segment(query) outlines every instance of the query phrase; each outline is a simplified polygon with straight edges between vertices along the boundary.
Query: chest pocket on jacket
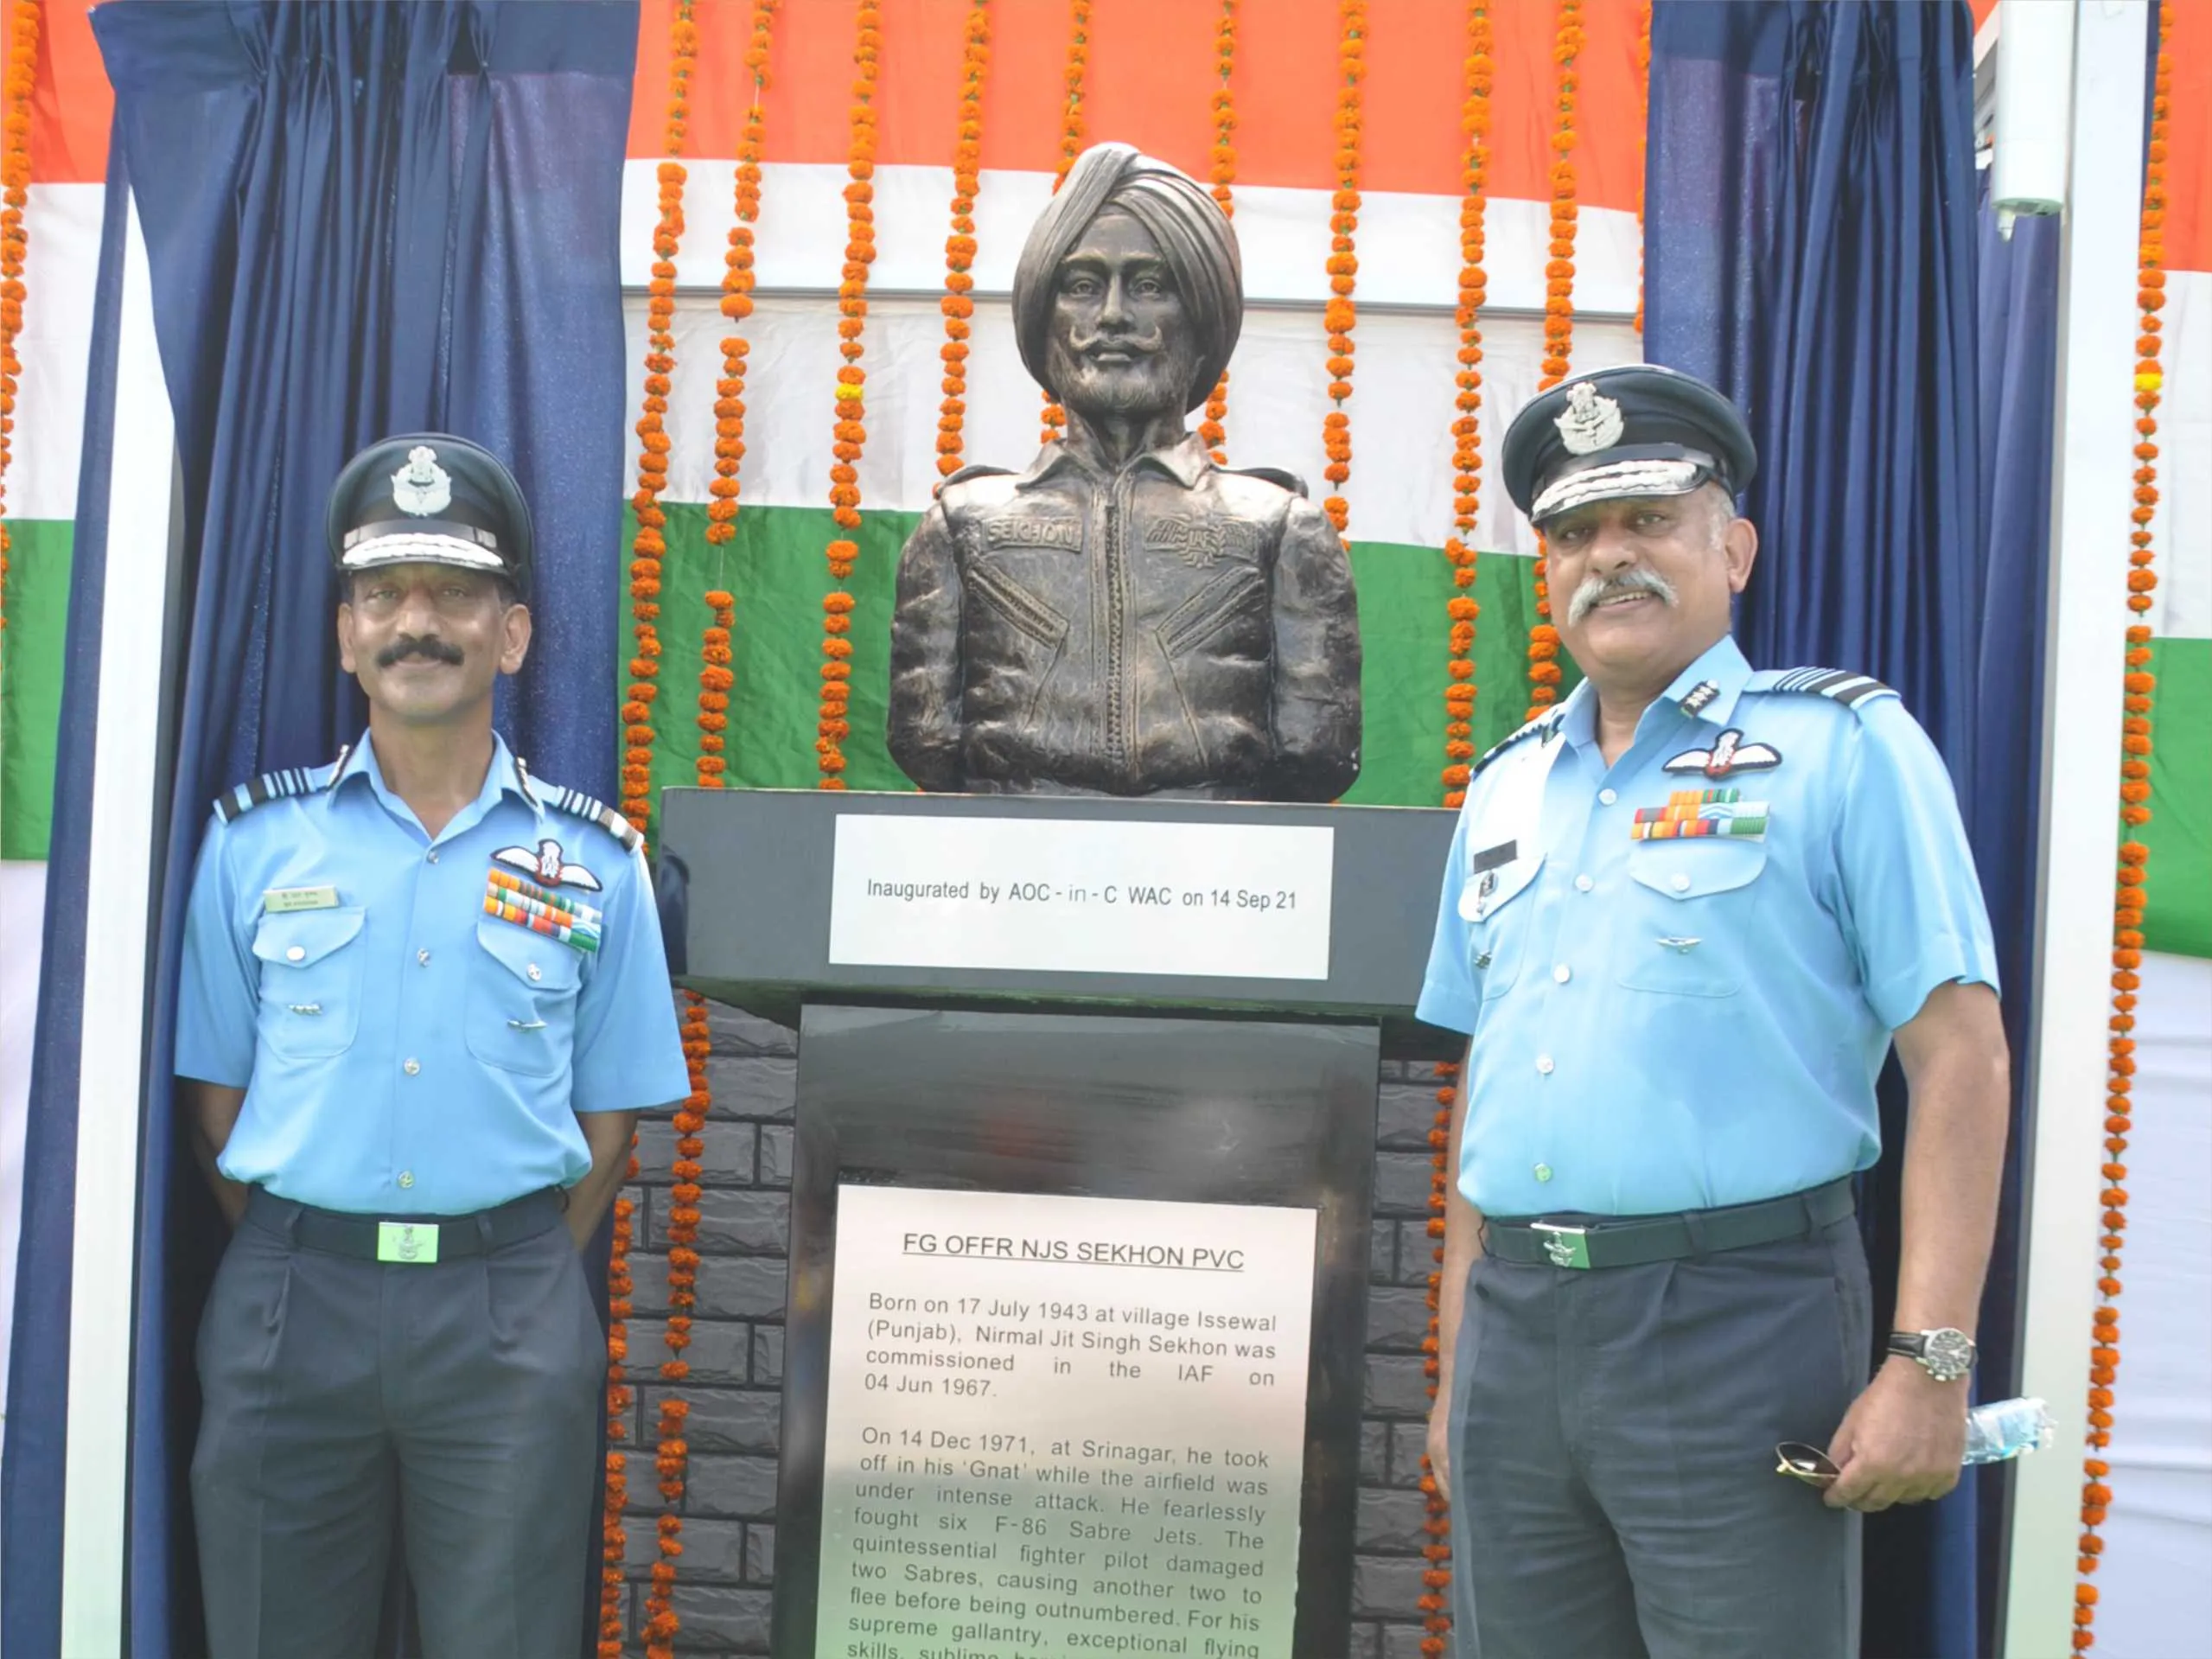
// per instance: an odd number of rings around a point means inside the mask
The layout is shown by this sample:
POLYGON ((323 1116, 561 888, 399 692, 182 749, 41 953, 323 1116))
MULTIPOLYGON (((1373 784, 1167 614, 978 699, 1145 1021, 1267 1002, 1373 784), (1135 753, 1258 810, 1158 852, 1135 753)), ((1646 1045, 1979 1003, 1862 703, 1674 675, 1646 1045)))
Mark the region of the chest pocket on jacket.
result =
POLYGON ((558 1075, 569 1062, 572 1048, 576 1005, 581 981, 581 957, 572 946, 488 916, 478 922, 476 932, 484 959, 472 963, 465 1022, 469 1051, 485 1063, 522 1075, 542 1076, 558 1075))
POLYGON ((1155 626, 1154 635, 1162 654, 1172 660, 1209 643, 1219 652, 1237 648, 1257 657, 1266 654, 1265 626, 1268 592, 1265 578, 1250 566, 1236 566, 1224 571, 1190 596, 1155 626), (1222 645, 1220 635, 1244 623, 1240 636, 1222 645))
POLYGON ((1629 871, 1636 885, 1616 935, 1621 967, 1619 983, 1628 988, 1680 995, 1724 997, 1740 990, 1755 941, 1759 877, 1766 865, 1767 848, 1763 839, 1702 838, 1637 843, 1629 852, 1629 871))
POLYGON ((1472 974, 1485 1003, 1511 988, 1519 976, 1536 906, 1531 890, 1545 860, 1537 853, 1465 877, 1458 906, 1468 928, 1472 974))
POLYGON ((252 948, 259 963, 258 1037, 275 1056, 289 1058, 324 1058, 344 1052, 353 1043, 359 1027, 365 952, 358 941, 366 917, 361 906, 263 916, 257 928, 252 948))

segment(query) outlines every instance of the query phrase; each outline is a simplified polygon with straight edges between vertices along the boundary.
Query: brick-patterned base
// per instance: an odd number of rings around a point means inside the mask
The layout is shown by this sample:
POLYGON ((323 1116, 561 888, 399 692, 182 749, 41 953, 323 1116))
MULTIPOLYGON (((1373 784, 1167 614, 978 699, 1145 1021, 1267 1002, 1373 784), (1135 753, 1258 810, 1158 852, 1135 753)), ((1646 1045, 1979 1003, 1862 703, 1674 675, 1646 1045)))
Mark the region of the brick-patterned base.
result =
MULTIPOLYGON (((698 1246, 702 1257, 686 1384, 691 1468, 674 1608, 683 1624, 673 1645, 686 1655, 768 1655, 796 1055, 794 1032, 719 1005, 710 1005, 713 1050, 698 1246)), ((1418 1659, 1425 1509, 1418 1486, 1428 1405, 1420 1346, 1426 1327, 1425 1285, 1432 1263, 1427 1228, 1435 1086, 1425 1066, 1386 1062, 1380 1083, 1378 1145, 1351 1659, 1418 1659)), ((666 1312, 666 1204, 674 1133, 664 1115, 640 1125, 637 1248, 632 1258, 636 1316, 630 1324, 633 1376, 650 1380, 665 1353, 658 1316, 666 1312)), ((628 1556, 633 1631, 648 1586, 658 1505, 650 1463, 661 1386, 642 1381, 634 1408, 628 1556)))

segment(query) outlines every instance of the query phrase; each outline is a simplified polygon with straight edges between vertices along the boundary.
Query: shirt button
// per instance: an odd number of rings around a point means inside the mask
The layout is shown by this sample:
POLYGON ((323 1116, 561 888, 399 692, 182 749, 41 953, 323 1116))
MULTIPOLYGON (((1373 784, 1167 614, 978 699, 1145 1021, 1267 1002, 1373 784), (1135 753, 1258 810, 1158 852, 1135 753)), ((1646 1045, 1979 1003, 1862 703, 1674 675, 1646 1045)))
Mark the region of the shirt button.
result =
POLYGON ((1616 791, 1610 788, 1606 788, 1600 790, 1597 797, 1601 805, 1610 806, 1616 803, 1618 798, 1616 791))
POLYGON ((1678 892, 1686 891, 1691 884, 1691 878, 1686 873, 1677 873, 1671 879, 1670 884, 1673 890, 1678 892))
POLYGON ((416 1179, 411 1171, 402 1171, 397 1178, 397 1185, 404 1190, 411 1188, 416 1179))
POLYGON ((539 967, 536 963, 532 962, 528 965, 526 969, 527 976, 532 982, 542 980, 542 973, 539 967))
POLYGON ((1549 1183, 1552 1175, 1552 1171, 1547 1164, 1539 1163, 1533 1166, 1533 1173, 1539 1183, 1549 1183))
POLYGON ((439 852, 435 846, 428 850, 426 856, 427 863, 437 864, 439 860, 439 852))
POLYGON ((411 1076, 418 1075, 421 1069, 418 1061, 413 1058, 407 1058, 403 1064, 403 1069, 405 1074, 411 1076))
POLYGON ((1546 1053, 1538 1056, 1535 1062, 1536 1068, 1539 1073, 1547 1075, 1552 1073, 1555 1068, 1555 1063, 1552 1056, 1546 1053))
POLYGON ((288 960, 296 962, 303 960, 306 953, 303 948, 296 944, 287 949, 285 954, 288 960))
POLYGON ((1568 965, 1562 963, 1555 966, 1552 974, 1556 983, 1566 984, 1571 977, 1571 969, 1568 965))
POLYGON ((1585 873, 1578 875, 1575 878, 1574 884, 1578 890, 1586 893, 1591 890, 1594 886, 1593 877, 1585 873))
POLYGON ((417 960, 419 965, 427 965, 430 959, 430 951, 427 948, 422 948, 418 950, 417 960))

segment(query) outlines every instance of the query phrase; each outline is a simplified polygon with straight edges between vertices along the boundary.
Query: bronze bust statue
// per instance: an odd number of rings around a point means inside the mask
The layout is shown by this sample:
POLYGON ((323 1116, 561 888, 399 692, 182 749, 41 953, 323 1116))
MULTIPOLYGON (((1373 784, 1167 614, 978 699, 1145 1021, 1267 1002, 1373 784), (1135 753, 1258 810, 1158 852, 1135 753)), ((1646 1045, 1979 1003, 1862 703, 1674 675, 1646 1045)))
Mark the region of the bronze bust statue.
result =
POLYGON ((1361 651, 1350 564, 1341 539, 1293 475, 1267 469, 1220 469, 1183 421, 1205 399, 1231 354, 1241 325, 1240 258, 1229 221, 1206 190, 1176 169, 1109 143, 1084 152, 1028 237, 1013 283, 1014 321, 1023 364, 1068 412, 1066 441, 1048 443, 1024 472, 972 465, 951 475, 902 553, 892 630, 889 745, 900 767, 923 789, 943 792, 1151 794, 1253 800, 1329 801, 1350 786, 1361 765, 1361 651))

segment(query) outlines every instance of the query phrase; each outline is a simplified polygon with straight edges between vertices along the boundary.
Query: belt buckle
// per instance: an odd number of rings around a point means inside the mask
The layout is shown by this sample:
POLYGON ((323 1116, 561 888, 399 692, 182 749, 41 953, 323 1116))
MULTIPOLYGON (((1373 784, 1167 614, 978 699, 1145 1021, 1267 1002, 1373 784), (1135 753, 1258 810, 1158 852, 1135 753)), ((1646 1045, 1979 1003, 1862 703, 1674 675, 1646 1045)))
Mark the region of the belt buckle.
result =
POLYGON ((379 1222, 377 1256, 378 1261, 414 1265, 433 1265, 438 1259, 438 1226, 434 1223, 383 1221, 379 1222))
POLYGON ((1592 1265, 1589 1254, 1586 1228, 1580 1226, 1538 1221, 1530 1223, 1531 1230, 1548 1235, 1542 1242, 1546 1256, 1554 1267, 1570 1269, 1589 1269, 1592 1265))

